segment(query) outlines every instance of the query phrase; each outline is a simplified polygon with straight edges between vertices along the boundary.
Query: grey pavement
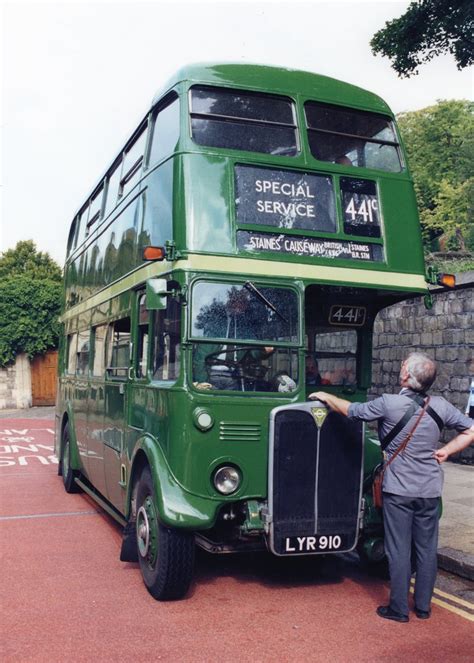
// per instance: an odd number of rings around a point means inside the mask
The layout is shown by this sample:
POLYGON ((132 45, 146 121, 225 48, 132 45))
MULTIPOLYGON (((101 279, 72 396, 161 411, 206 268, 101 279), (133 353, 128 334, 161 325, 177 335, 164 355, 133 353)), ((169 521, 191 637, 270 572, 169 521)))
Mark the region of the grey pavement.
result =
POLYGON ((46 406, 44 407, 33 407, 26 409, 0 409, 0 419, 47 419, 54 420, 55 406, 46 406))
POLYGON ((458 464, 448 462, 443 464, 444 474, 443 507, 443 515, 440 521, 440 528, 438 558, 438 567, 474 581, 474 466, 458 464))
MULTIPOLYGON (((445 570, 474 581, 474 466, 448 462, 443 465, 444 472, 443 513, 440 523, 438 562, 439 567, 445 570)), ((0 419, 14 418, 23 419, 36 418, 54 420, 54 407, 33 407, 25 410, 0 410, 0 419)))

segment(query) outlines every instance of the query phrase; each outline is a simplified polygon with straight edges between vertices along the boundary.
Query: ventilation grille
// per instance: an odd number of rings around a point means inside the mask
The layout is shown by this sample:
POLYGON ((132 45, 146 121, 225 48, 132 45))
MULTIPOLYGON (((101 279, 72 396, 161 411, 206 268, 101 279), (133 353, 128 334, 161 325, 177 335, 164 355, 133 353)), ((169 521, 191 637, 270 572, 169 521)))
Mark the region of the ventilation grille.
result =
POLYGON ((259 442, 261 435, 261 425, 253 422, 236 422, 222 421, 220 424, 220 440, 224 442, 233 442, 237 443, 244 442, 259 442))

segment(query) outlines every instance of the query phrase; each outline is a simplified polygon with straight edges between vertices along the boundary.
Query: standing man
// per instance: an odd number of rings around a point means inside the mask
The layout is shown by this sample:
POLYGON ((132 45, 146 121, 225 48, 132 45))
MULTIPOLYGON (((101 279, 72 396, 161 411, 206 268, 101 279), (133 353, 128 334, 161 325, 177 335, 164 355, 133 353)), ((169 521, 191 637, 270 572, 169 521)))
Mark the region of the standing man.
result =
POLYGON ((428 399, 427 392, 436 378, 436 365, 429 357, 421 353, 411 353, 401 365, 399 394, 385 394, 368 403, 353 403, 324 392, 315 392, 308 397, 325 402, 332 410, 352 418, 365 421, 378 420, 379 439, 383 441, 401 422, 401 426, 384 451, 388 462, 413 429, 413 434, 404 450, 386 467, 383 482, 383 510, 385 534, 385 548, 389 564, 391 587, 389 605, 377 607, 377 614, 381 617, 400 622, 408 622, 408 599, 411 571, 411 548, 413 540, 416 555, 415 614, 420 619, 430 618, 431 602, 437 570, 439 502, 442 490, 443 474, 440 464, 452 454, 461 451, 474 441, 474 421, 461 413, 441 396, 428 399), (442 427, 454 428, 459 434, 442 448, 436 449, 442 427), (426 410, 419 419, 423 406, 426 410))

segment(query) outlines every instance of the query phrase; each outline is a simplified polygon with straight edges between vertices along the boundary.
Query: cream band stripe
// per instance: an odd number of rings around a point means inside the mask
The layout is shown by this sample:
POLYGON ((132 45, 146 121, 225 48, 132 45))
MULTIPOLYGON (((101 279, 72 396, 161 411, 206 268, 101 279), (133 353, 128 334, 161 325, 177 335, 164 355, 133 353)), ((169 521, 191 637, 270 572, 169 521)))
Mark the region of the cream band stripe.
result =
POLYGON ((187 259, 170 262, 154 262, 140 268, 65 312, 61 318, 62 322, 99 305, 127 291, 148 279, 178 269, 185 271, 200 271, 224 274, 268 276, 314 279, 315 281, 330 282, 339 284, 344 283, 354 285, 379 286, 399 288, 406 290, 419 290, 421 295, 427 292, 427 286, 423 275, 361 270, 347 268, 265 261, 243 258, 190 254, 187 259))

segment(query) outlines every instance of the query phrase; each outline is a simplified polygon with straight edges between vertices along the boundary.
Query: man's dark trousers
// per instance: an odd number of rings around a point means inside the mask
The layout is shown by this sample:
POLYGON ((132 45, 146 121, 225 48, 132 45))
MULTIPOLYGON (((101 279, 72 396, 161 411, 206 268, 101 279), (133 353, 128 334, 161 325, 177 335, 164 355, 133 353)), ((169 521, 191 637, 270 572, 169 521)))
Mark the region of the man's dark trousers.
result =
POLYGON ((437 555, 439 512, 439 498, 416 498, 383 493, 383 507, 385 538, 385 549, 388 558, 391 584, 390 607, 399 614, 408 615, 408 597, 411 574, 411 553, 413 540, 416 559, 415 606, 422 611, 429 611, 437 572, 437 555))

